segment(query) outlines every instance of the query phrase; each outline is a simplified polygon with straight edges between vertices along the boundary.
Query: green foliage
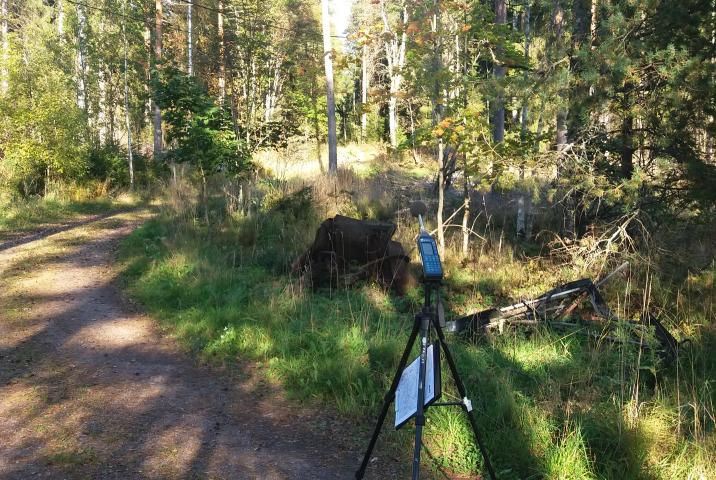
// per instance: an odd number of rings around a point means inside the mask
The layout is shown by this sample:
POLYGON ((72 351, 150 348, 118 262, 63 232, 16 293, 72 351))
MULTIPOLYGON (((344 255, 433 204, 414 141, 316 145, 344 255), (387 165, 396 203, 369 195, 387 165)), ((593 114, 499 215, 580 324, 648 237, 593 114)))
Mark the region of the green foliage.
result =
MULTIPOLYGON (((88 178, 104 182, 111 188, 125 188, 129 186, 130 177, 127 151, 115 144, 108 144, 102 147, 94 148, 89 152, 88 159, 89 168, 87 174, 88 178)), ((153 180, 164 174, 161 167, 138 151, 133 151, 133 165, 135 176, 140 179, 141 184, 147 185, 153 180)))
POLYGON ((24 25, 23 38, 11 37, 13 47, 9 58, 8 79, 9 88, 6 94, 0 93, 0 111, 4 112, 0 118, 0 151, 3 158, 0 164, 0 180, 14 191, 25 197, 42 194, 52 180, 81 179, 86 173, 88 168, 86 139, 85 116, 77 107, 73 94, 71 78, 62 68, 62 57, 67 51, 56 51, 45 42, 53 33, 43 22, 29 23, 24 25), (18 47, 22 39, 23 51, 18 47))
POLYGON ((222 171, 232 175, 243 175, 251 168, 250 157, 244 145, 237 137, 232 126, 230 114, 227 110, 215 105, 205 88, 193 77, 188 76, 173 68, 169 68, 162 74, 162 83, 158 86, 157 101, 163 111, 164 118, 169 127, 167 137, 173 147, 169 154, 169 159, 179 163, 190 162, 207 174, 222 171))

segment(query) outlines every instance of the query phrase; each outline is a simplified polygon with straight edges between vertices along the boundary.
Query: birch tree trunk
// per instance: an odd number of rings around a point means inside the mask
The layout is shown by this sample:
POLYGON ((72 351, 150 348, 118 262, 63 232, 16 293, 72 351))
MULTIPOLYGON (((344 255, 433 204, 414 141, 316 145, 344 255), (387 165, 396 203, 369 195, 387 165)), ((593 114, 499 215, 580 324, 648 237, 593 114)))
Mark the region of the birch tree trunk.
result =
POLYGON ((323 36, 324 58, 324 65, 326 78, 327 98, 328 130, 328 174, 332 176, 337 174, 337 146, 336 123, 336 114, 334 94, 331 34, 331 20, 329 10, 328 0, 321 0, 322 6, 322 24, 323 36))
MULTIPOLYGON (((106 144, 107 138, 107 87, 105 67, 100 60, 98 67, 98 90, 99 96, 98 101, 97 120, 97 128, 99 141, 99 145, 102 146, 106 144)), ((100 38, 104 36, 104 19, 100 20, 99 31, 100 38)))
POLYGON ((87 115, 88 108, 86 82, 87 68, 86 45, 86 17, 83 5, 77 5, 78 29, 78 44, 76 60, 77 80, 78 89, 77 96, 77 102, 78 108, 82 109, 87 115))
MULTIPOLYGON (((437 125, 441 121, 442 113, 442 108, 440 100, 441 94, 441 87, 438 75, 442 67, 442 48, 440 36, 440 0, 434 0, 434 11, 433 15, 432 28, 435 38, 433 61, 433 76, 435 80, 433 87, 433 126, 437 125)), ((444 224, 443 219, 445 182, 444 171, 444 144, 441 136, 438 140, 437 156, 438 178, 438 206, 436 218, 437 222, 438 243, 440 255, 444 257, 445 251, 444 224)))
MULTIPOLYGON (((130 118, 128 76, 128 43, 126 33, 126 16, 122 20, 122 34, 124 46, 124 99, 125 121, 125 126, 127 138, 127 147, 130 189, 134 190, 134 173, 133 162, 132 139, 130 118)), ((127 11, 127 0, 125 0, 123 4, 125 15, 127 11)))
POLYGON ((2 51, 1 53, 2 57, 2 63, 0 66, 0 93, 5 94, 7 93, 9 86, 9 73, 8 69, 9 55, 8 26, 8 8, 7 6, 8 0, 0 0, 0 39, 2 51))
MULTIPOLYGON (((467 258, 469 251, 469 238, 470 232, 468 225, 470 214, 470 183, 469 176, 465 173, 464 179, 463 200, 463 208, 462 231, 463 236, 462 251, 463 258, 467 258)), ((466 166, 463 172, 467 172, 467 168, 466 166)))
POLYGON ((64 35, 64 11, 63 4, 62 0, 57 0, 56 6, 57 8, 57 28, 58 36, 61 37, 64 35))
POLYGON ((391 29, 385 5, 385 1, 381 0, 380 4, 385 36, 384 46, 388 65, 389 87, 389 91, 390 97, 388 103, 389 134, 391 147, 396 148, 398 144, 397 136, 398 130, 397 102, 403 78, 402 68, 404 67, 407 36, 406 28, 408 20, 408 12, 406 3, 402 3, 401 22, 401 34, 399 39, 397 34, 391 29))
POLYGON ((189 0, 187 3, 187 72, 189 76, 193 76, 193 50, 192 27, 192 20, 193 0, 189 0))
MULTIPOLYGON (((154 74, 158 76, 157 70, 162 58, 162 20, 163 22, 162 0, 155 0, 155 56, 155 70, 154 74)), ((159 160, 162 154, 162 120, 161 111, 157 103, 153 93, 153 125, 154 159, 159 160)))
POLYGON ((226 91, 226 66, 225 49, 224 26, 224 19, 223 0, 219 0, 218 5, 217 22, 217 26, 219 42, 219 76, 218 80, 219 88, 219 103, 223 106, 225 101, 226 91))
MULTIPOLYGON (((517 223, 516 228, 518 238, 529 238, 531 232, 528 232, 526 218, 531 207, 531 196, 525 193, 524 189, 524 185, 522 185, 518 201, 517 223)), ((531 6, 528 2, 525 7, 524 17, 525 51, 525 58, 529 64, 530 40, 530 24, 531 6)), ((528 126, 528 98, 524 97, 521 112, 521 130, 520 134, 522 142, 526 141, 528 126)), ((525 165, 520 165, 520 180, 523 184, 525 177, 525 165)), ((527 72, 524 73, 525 80, 527 80, 527 72)))
POLYGON ((362 69, 361 102, 361 141, 365 141, 367 136, 367 116, 366 107, 368 99, 369 80, 368 71, 368 45, 364 43, 362 50, 362 69))
MULTIPOLYGON (((498 94, 496 100, 495 110, 493 122, 493 141, 500 144, 504 139, 505 110, 504 101, 504 95, 502 86, 498 84, 498 94)), ((506 23, 506 0, 495 0, 495 25, 502 25, 506 23)), ((494 66, 494 75, 498 83, 505 77, 505 67, 501 64, 504 51, 504 46, 500 43, 497 48, 498 63, 494 66)))

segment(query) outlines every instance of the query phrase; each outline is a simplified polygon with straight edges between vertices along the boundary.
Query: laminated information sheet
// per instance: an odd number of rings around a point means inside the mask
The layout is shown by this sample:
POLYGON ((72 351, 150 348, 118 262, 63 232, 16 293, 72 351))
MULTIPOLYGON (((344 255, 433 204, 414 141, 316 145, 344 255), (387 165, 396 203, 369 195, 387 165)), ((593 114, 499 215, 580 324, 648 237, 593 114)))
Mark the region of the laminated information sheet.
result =
MULTIPOLYGON (((418 356, 411 364, 404 369, 398 386, 396 391, 395 404, 395 428, 398 429, 417 413, 418 393, 418 386, 420 367, 420 357, 418 356)), ((438 399, 441 394, 440 361, 439 350, 434 343, 428 346, 427 354, 426 377, 424 404, 426 407, 438 399)))

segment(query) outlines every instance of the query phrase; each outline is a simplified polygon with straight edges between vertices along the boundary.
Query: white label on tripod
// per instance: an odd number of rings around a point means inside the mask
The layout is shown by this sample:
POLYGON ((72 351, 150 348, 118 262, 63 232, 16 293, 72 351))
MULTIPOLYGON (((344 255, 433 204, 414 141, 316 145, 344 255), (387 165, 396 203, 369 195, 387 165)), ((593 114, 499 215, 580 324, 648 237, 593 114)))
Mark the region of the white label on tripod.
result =
MULTIPOLYGON (((404 369, 398 386, 396 391, 395 402, 395 428, 398 429, 413 416, 417 413, 418 393, 418 389, 420 369, 420 357, 418 356, 409 366, 404 369)), ((428 405, 435 400, 440 394, 440 389, 439 356, 432 343, 427 350, 426 379, 424 401, 424 405, 428 405)))

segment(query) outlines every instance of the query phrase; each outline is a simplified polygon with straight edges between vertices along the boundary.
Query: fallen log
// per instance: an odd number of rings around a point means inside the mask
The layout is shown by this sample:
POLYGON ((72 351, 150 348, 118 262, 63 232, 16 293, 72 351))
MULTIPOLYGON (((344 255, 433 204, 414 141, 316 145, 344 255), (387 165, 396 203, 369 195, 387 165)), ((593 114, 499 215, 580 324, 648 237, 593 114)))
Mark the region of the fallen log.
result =
MULTIPOLYGON (((505 327, 520 325, 530 327, 544 326, 561 329, 568 328, 581 328, 578 333, 613 343, 625 343, 637 345, 643 348, 653 348, 645 342, 643 333, 637 339, 635 333, 628 339, 622 339, 599 332, 584 330, 595 326, 592 322, 572 323, 557 320, 568 318, 579 305, 588 299, 596 316, 609 323, 624 322, 610 310, 598 288, 606 283, 618 273, 627 267, 629 263, 623 263, 616 269, 595 283, 590 279, 582 279, 561 285, 533 299, 523 300, 517 303, 500 308, 492 308, 461 317, 446 323, 446 331, 468 335, 476 338, 483 334, 496 331, 502 333, 505 327)), ((646 312, 641 318, 639 322, 627 321, 632 327, 652 330, 658 343, 654 348, 664 362, 671 363, 688 340, 678 342, 654 314, 646 312)))

